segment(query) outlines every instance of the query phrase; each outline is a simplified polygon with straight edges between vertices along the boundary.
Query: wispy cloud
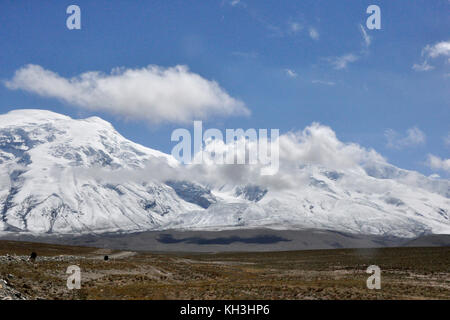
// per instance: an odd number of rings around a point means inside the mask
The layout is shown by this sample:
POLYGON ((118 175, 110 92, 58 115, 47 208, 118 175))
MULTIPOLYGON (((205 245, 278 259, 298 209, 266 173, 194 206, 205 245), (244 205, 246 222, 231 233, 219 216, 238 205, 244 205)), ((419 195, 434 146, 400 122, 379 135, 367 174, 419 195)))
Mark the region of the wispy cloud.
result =
POLYGON ((349 53, 339 56, 324 58, 331 64, 335 70, 342 70, 347 69, 348 65, 353 62, 357 61, 368 54, 368 49, 372 42, 372 38, 368 34, 363 25, 359 24, 359 28, 361 32, 363 39, 363 48, 358 51, 360 52, 354 53, 349 53))
POLYGON ((270 37, 280 38, 285 36, 285 31, 281 28, 278 26, 271 24, 267 24, 266 27, 268 31, 269 31, 267 35, 270 37))
POLYGON ((443 159, 437 156, 430 154, 429 154, 427 159, 427 163, 426 164, 431 168, 435 170, 441 170, 450 173, 450 159, 443 159))
POLYGON ((234 7, 239 6, 247 7, 246 6, 246 4, 240 0, 231 0, 230 3, 230 5, 234 7))
POLYGON ((401 135, 394 130, 390 129, 386 130, 384 134, 387 140, 387 147, 395 149, 402 149, 407 147, 411 147, 424 144, 426 140, 426 136, 418 127, 414 127, 407 130, 405 136, 401 135))
POLYGON ((286 73, 288 77, 292 78, 296 78, 298 75, 294 70, 290 69, 285 69, 285 73, 286 73))
POLYGON ((253 51, 249 52, 239 51, 234 51, 230 54, 237 57, 239 57, 249 59, 254 59, 258 57, 258 53, 253 51))
POLYGON ((315 84, 319 84, 323 85, 334 86, 335 84, 335 82, 331 81, 316 80, 312 80, 312 83, 315 84))
POLYGON ((346 69, 349 64, 358 60, 360 58, 356 55, 351 53, 342 56, 334 57, 327 58, 327 59, 334 69, 339 70, 346 69))
POLYGON ((303 26, 298 22, 289 22, 289 28, 291 32, 296 33, 302 30, 303 28, 303 26))
POLYGON ((363 37, 364 43, 367 48, 371 45, 371 38, 367 33, 363 25, 360 24, 360 29, 363 37))
POLYGON ((19 89, 34 93, 44 97, 56 98, 73 105, 92 110, 103 111, 133 119, 146 120, 151 123, 186 123, 198 119, 205 119, 211 116, 225 116, 249 114, 248 110, 243 102, 232 97, 214 81, 208 80, 197 74, 192 72, 185 66, 178 66, 167 68, 156 66, 150 66, 138 69, 115 68, 110 74, 105 74, 95 71, 89 71, 72 78, 65 78, 38 65, 28 65, 16 71, 14 77, 4 84, 10 89, 19 89))
POLYGON ((450 147, 450 131, 447 136, 444 137, 444 144, 448 147, 450 147))
POLYGON ((320 36, 318 32, 315 28, 311 27, 309 29, 309 36, 314 40, 318 40, 320 36))
POLYGON ((304 31, 305 27, 302 23, 295 21, 289 21, 288 24, 288 29, 286 33, 288 34, 292 34, 294 35, 299 33, 305 31, 311 39, 315 40, 319 40, 320 36, 320 35, 317 29, 311 26, 311 27, 305 29, 304 31))
POLYGON ((429 71, 435 68, 429 64, 427 63, 429 62, 425 61, 421 64, 414 64, 412 67, 413 70, 418 71, 429 71))

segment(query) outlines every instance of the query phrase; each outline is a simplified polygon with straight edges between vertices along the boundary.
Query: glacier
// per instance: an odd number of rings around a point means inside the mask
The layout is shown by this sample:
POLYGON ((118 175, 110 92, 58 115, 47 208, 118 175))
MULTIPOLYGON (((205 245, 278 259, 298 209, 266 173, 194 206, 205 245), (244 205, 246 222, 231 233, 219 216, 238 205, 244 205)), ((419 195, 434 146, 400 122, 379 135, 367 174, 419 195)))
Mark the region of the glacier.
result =
POLYGON ((417 172, 400 169, 378 158, 364 161, 353 167, 335 167, 329 164, 308 162, 292 157, 280 177, 291 183, 274 183, 270 179, 224 180, 215 176, 216 169, 203 170, 203 174, 189 174, 190 169, 168 154, 139 145, 125 138, 115 130, 111 124, 97 117, 74 119, 48 110, 13 110, 0 116, 0 233, 65 234, 79 234, 177 229, 186 230, 213 230, 263 228, 290 230, 314 228, 362 234, 411 237, 427 234, 450 234, 450 180, 429 178, 417 172))

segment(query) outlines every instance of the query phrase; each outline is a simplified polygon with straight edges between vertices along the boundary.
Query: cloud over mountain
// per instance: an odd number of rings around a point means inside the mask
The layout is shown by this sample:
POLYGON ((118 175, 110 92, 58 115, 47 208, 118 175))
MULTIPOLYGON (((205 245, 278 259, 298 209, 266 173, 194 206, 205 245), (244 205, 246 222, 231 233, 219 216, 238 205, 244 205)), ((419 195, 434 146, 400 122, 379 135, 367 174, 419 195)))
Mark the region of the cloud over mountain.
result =
POLYGON ((179 65, 174 67, 165 68, 153 65, 136 69, 116 68, 109 74, 93 71, 86 72, 71 78, 65 78, 38 65, 29 64, 16 71, 12 79, 4 83, 10 89, 21 89, 45 97, 56 98, 63 101, 86 109, 106 112, 132 119, 144 120, 153 123, 183 123, 215 116, 248 115, 249 111, 243 102, 230 96, 217 82, 208 80, 197 74, 189 71, 188 67, 179 65))

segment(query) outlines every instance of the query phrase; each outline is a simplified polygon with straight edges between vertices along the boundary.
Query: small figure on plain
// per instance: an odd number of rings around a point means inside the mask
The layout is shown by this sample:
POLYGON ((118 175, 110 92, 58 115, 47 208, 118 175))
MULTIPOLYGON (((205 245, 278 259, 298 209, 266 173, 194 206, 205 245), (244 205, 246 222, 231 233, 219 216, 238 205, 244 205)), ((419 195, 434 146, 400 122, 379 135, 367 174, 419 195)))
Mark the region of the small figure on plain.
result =
POLYGON ((31 262, 35 262, 37 257, 37 256, 36 252, 32 252, 29 259, 31 262))
POLYGON ((108 261, 109 259, 108 255, 105 255, 104 257, 104 261, 108 261))

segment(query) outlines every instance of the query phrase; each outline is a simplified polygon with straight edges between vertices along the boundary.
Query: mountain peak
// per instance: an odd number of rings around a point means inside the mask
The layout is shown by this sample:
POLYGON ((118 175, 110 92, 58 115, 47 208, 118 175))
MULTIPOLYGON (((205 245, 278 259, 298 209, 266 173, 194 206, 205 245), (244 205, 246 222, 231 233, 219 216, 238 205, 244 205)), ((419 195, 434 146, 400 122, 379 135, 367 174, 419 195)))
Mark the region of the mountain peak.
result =
POLYGON ((29 122, 35 123, 45 121, 64 120, 68 120, 72 119, 68 116, 47 110, 41 109, 18 109, 16 110, 12 110, 5 114, 0 115, 0 125, 2 126, 10 124, 18 124, 22 123, 25 124, 29 122))
MULTIPOLYGON (((97 124, 109 129, 114 129, 111 123, 108 122, 97 116, 94 116, 82 119, 75 119, 68 116, 64 115, 51 111, 43 109, 17 109, 9 112, 0 116, 0 127, 34 125, 46 123, 54 123, 60 121, 72 122, 83 121, 87 123, 97 124)), ((68 122, 66 125, 69 126, 68 122)))

